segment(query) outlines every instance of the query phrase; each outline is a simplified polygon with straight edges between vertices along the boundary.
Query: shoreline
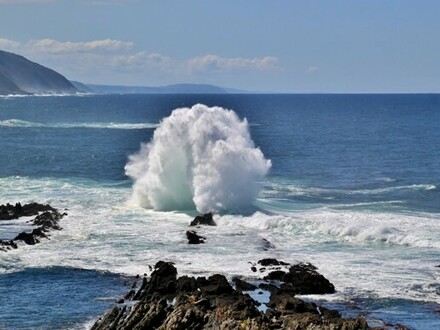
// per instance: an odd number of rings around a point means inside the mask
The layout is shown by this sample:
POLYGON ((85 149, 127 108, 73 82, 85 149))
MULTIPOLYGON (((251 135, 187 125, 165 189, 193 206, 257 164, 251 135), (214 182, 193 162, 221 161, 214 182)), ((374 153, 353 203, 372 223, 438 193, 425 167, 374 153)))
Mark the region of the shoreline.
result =
POLYGON ((160 261, 156 264, 149 280, 145 276, 138 290, 135 290, 136 282, 124 298, 118 301, 118 305, 97 320, 90 330, 139 328, 140 329, 284 329, 304 329, 310 327, 314 329, 371 329, 364 317, 352 318, 343 318, 339 312, 299 299, 294 295, 318 293, 322 294, 334 292, 334 286, 318 272, 312 264, 299 264, 291 266, 275 259, 263 259, 258 262, 260 272, 266 275, 257 286, 240 278, 233 278, 234 285, 230 284, 224 275, 215 274, 207 278, 201 277, 177 276, 177 270, 172 263, 160 261), (264 303, 254 298, 262 295, 264 303))

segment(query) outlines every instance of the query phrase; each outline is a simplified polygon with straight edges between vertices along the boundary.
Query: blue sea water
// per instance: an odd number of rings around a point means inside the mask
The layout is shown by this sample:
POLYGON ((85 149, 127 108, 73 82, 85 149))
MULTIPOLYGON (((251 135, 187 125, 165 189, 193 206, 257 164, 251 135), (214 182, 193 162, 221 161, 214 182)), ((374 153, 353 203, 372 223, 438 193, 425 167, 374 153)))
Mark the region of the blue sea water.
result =
MULTIPOLYGON (((421 95, 97 95, 46 97, 0 97, 0 204, 33 201, 47 203, 67 211, 68 215, 61 223, 63 230, 52 234, 51 239, 34 246, 23 246, 0 256, 0 329, 32 329, 87 328, 97 316, 113 306, 115 301, 128 290, 122 285, 126 277, 150 272, 148 266, 159 260, 173 260, 181 274, 207 274, 215 272, 253 277, 248 263, 270 255, 291 262, 301 261, 312 262, 338 288, 336 295, 307 297, 338 308, 346 315, 365 315, 371 324, 401 323, 413 329, 440 329, 440 184, 440 94, 421 95), (234 110, 240 118, 247 118, 252 139, 272 165, 255 202, 256 211, 251 214, 226 214, 215 216, 219 227, 200 230, 209 239, 203 248, 186 245, 184 234, 189 220, 196 212, 163 212, 137 207, 129 203, 133 183, 125 174, 124 168, 130 155, 137 153, 141 144, 151 141, 155 128, 177 108, 190 107, 198 103, 234 110), (262 237, 274 244, 275 249, 266 252, 261 249, 262 237)), ((0 222, 0 239, 12 237, 21 224, 0 222)))

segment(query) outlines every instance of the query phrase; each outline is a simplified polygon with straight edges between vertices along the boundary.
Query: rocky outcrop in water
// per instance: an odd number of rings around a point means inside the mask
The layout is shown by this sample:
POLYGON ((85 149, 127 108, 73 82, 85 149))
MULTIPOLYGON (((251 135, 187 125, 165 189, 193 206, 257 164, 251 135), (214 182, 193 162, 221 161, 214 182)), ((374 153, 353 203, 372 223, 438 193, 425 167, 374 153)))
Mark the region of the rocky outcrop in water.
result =
MULTIPOLYGON (((263 283, 271 287, 270 299, 263 310, 260 302, 255 301, 245 292, 254 290, 255 286, 240 279, 233 280, 237 286, 237 290, 232 287, 224 275, 216 274, 207 278, 201 277, 196 278, 187 276, 177 277, 177 271, 172 263, 160 261, 156 265, 149 281, 144 277, 141 287, 136 293, 132 293, 130 298, 120 306, 116 307, 96 321, 91 330, 154 329, 220 329, 224 330, 235 329, 315 329, 341 330, 370 329, 364 318, 343 319, 339 313, 299 299, 290 291, 277 285, 283 282, 268 280, 263 283)), ((297 268, 293 266, 292 272, 316 272, 311 266, 297 268)), ((305 284, 295 283, 300 287, 311 285, 307 279, 305 284)), ((315 291, 314 287, 309 291, 315 291)))
POLYGON ((213 215, 212 213, 208 213, 206 214, 197 216, 191 221, 190 226, 197 226, 201 225, 216 226, 216 224, 214 220, 213 219, 213 215))
POLYGON ((206 238, 197 234, 195 231, 187 231, 186 234, 188 240, 188 244, 200 244, 204 243, 204 242, 206 238))
POLYGON ((0 251, 7 251, 11 249, 16 249, 18 246, 17 242, 24 242, 25 244, 32 245, 39 243, 41 238, 48 238, 48 232, 52 230, 59 230, 63 229, 59 226, 59 222, 67 213, 61 213, 56 209, 46 204, 33 203, 22 205, 19 202, 14 205, 9 204, 4 205, 0 205, 0 221, 10 222, 20 218, 21 217, 27 217, 36 216, 31 220, 27 221, 27 224, 35 228, 27 232, 25 231, 21 232, 11 240, 4 240, 0 239, 0 251))

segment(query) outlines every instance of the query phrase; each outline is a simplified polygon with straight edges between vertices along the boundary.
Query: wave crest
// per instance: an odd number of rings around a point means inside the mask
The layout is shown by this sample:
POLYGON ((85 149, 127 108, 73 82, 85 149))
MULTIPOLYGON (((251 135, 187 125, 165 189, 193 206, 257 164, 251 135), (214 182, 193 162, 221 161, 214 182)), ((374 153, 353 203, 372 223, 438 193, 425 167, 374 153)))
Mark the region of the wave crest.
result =
POLYGON ((260 149, 255 147, 250 135, 247 119, 242 120, 231 110, 198 104, 190 108, 176 109, 165 119, 155 131, 151 143, 142 146, 140 152, 131 156, 125 168, 126 174, 134 180, 133 194, 134 202, 144 207, 168 211, 173 210, 196 209, 201 213, 225 211, 241 212, 249 208, 255 199, 259 189, 259 182, 267 173, 271 166, 270 160, 266 160, 260 149))

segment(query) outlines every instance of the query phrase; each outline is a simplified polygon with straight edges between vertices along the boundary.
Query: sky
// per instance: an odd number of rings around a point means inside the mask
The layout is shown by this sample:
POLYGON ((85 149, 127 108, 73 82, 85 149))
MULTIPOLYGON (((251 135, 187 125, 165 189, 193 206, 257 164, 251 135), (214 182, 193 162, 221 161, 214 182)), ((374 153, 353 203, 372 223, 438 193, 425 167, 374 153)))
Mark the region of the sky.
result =
POLYGON ((301 0, 107 0, 0 0, 0 49, 19 54, 61 73, 69 79, 87 83, 118 85, 162 86, 177 83, 200 83, 251 91, 291 93, 417 93, 440 92, 440 1, 436 0, 301 0))

